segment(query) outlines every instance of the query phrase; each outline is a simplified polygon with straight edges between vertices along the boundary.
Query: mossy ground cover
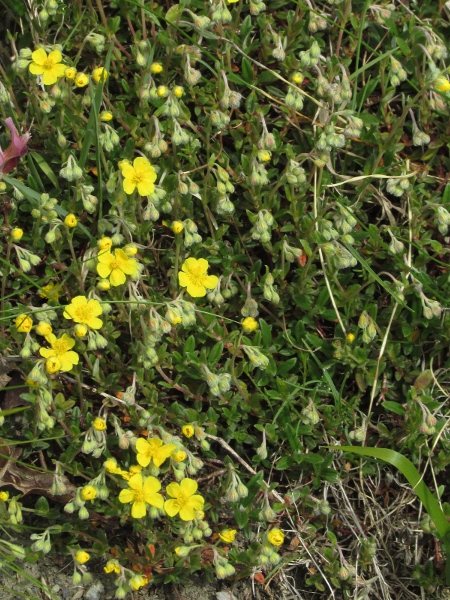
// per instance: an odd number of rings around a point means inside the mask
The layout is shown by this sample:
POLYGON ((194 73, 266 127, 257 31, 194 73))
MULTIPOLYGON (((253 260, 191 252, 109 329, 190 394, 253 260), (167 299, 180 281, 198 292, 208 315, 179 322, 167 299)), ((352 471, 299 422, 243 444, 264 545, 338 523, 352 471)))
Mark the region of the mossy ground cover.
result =
POLYGON ((450 10, 445 2, 372 4, 368 0, 160 2, 132 0, 5 1, 0 53, 0 303, 0 512, 2 569, 12 575, 20 559, 34 561, 51 552, 65 556, 76 586, 90 581, 96 564, 112 578, 118 599, 148 586, 188 581, 193 572, 210 579, 247 579, 258 587, 274 582, 294 598, 439 598, 444 592, 448 462, 448 384, 450 323, 448 317, 448 228, 450 224, 448 31, 450 10), (383 448, 403 454, 415 466, 445 515, 429 517, 408 481, 384 461, 329 448, 350 445, 383 448), (28 545, 14 543, 16 535, 31 537, 28 545))

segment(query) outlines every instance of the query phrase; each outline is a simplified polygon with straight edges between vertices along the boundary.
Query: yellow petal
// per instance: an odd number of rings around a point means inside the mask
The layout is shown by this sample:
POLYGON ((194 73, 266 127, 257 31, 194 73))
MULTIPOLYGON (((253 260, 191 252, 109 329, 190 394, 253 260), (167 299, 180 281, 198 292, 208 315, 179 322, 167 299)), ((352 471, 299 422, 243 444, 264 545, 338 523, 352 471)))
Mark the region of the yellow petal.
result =
POLYGON ((141 453, 136 455, 138 456, 136 457, 137 461, 142 467, 147 467, 151 460, 151 458, 150 454, 141 453))
POLYGON ((151 165, 149 161, 144 157, 138 157, 134 159, 133 164, 134 169, 139 172, 145 172, 151 168, 151 165))
POLYGON ((135 496, 135 493, 130 489, 124 489, 120 492, 119 497, 119 501, 122 503, 129 503, 133 501, 135 496))
POLYGON ((204 286, 209 289, 214 289, 217 285, 219 281, 218 277, 214 275, 209 275, 211 276, 206 276, 204 280, 203 281, 204 286))
POLYGON ((200 274, 204 275, 206 274, 209 267, 209 264, 207 260, 202 258, 201 258, 197 260, 197 267, 200 274))
POLYGON ((31 56, 33 62, 39 65, 43 65, 47 59, 47 55, 45 51, 41 48, 39 48, 33 52, 31 56))
POLYGON ((187 287, 187 292, 193 297, 204 297, 206 294, 206 290, 204 286, 200 284, 196 284, 190 281, 187 287))
POLYGON ((101 277, 105 279, 108 278, 111 273, 112 270, 109 265, 101 263, 97 264, 97 272, 100 276, 101 277))
POLYGON ((184 521, 190 521, 194 519, 195 519, 195 515, 196 511, 190 503, 190 501, 183 506, 181 508, 179 512, 180 518, 184 521))
POLYGON ((50 358, 56 355, 54 350, 49 348, 45 348, 41 347, 39 350, 40 355, 45 358, 50 358))
POLYGON ((110 281, 111 285, 115 287, 121 285, 123 285, 126 281, 126 275, 119 269, 114 269, 111 273, 110 277, 110 281))
POLYGON ((77 353, 73 351, 68 351, 58 357, 61 362, 61 371, 68 371, 72 370, 73 366, 79 363, 79 357, 77 353))
POLYGON ((177 500, 166 500, 164 504, 164 509, 168 516, 173 517, 179 512, 179 505, 177 500))
POLYGON ((169 445, 162 446, 155 454, 153 458, 154 465, 158 468, 162 465, 162 464, 172 453, 176 448, 177 447, 173 444, 167 444, 169 445))
POLYGON ((123 162, 121 166, 120 167, 122 175, 125 178, 131 178, 134 176, 135 172, 134 168, 131 164, 127 162, 123 162))
POLYGON ((154 182, 149 181, 146 178, 137 184, 138 192, 141 196, 148 196, 154 192, 155 187, 153 183, 154 182))
POLYGON ((42 83, 45 85, 53 85, 57 80, 57 76, 53 68, 50 70, 44 70, 44 72, 42 76, 42 83))
POLYGON ((60 51, 56 49, 55 48, 48 56, 48 57, 54 64, 55 65, 57 63, 61 63, 62 59, 62 56, 60 51))
POLYGON ((29 71, 34 75, 42 75, 44 71, 44 68, 36 63, 32 62, 29 66, 29 71))
POLYGON ((137 501, 139 502, 134 502, 132 506, 131 513, 132 517, 137 519, 145 517, 146 513, 146 507, 145 502, 141 501, 137 501))
POLYGON ((171 482, 166 488, 166 490, 167 494, 174 498, 178 498, 180 494, 181 490, 180 491, 180 486, 181 485, 176 482, 171 482))
POLYGON ((136 185, 133 178, 125 178, 123 182, 123 190, 124 190, 126 194, 131 195, 134 191, 136 187, 136 185))
POLYGON ((57 64, 52 67, 52 72, 59 78, 63 77, 65 73, 67 67, 64 64, 60 63, 62 64, 57 64))
POLYGON ((196 272, 197 263, 197 259, 190 257, 185 260, 182 266, 182 270, 186 273, 196 272))
POLYGON ((96 317, 92 317, 88 322, 87 324, 90 328, 95 330, 100 329, 103 325, 103 324, 102 320, 96 317))
POLYGON ((93 300, 89 300, 88 304, 92 312, 93 316, 97 317, 97 316, 101 315, 103 311, 100 302, 96 300, 92 299, 93 300))
POLYGON ((148 441, 143 438, 138 438, 135 445, 137 453, 147 453, 149 449, 149 445, 148 441))
POLYGON ((178 277, 180 286, 185 287, 189 285, 190 280, 188 274, 181 271, 178 273, 178 277))
POLYGON ((128 486, 133 490, 140 491, 142 491, 143 484, 143 480, 142 476, 139 472, 138 474, 132 476, 128 482, 128 486))
POLYGON ((164 499, 162 495, 157 493, 151 493, 145 494, 145 491, 144 493, 144 498, 147 503, 157 508, 162 509, 164 505, 164 499))
POLYGON ((145 479, 143 486, 143 490, 144 494, 154 494, 160 490, 161 489, 161 485, 160 481, 156 478, 152 476, 150 476, 145 479))
POLYGON ((189 496, 195 494, 198 488, 198 484, 195 480, 188 478, 186 478, 181 481, 180 486, 182 492, 184 496, 189 496))
POLYGON ((133 275, 136 273, 137 267, 137 261, 134 259, 128 259, 122 264, 121 265, 121 269, 125 274, 129 275, 133 275))
POLYGON ((107 265, 111 265, 109 264, 114 261, 114 257, 108 248, 107 250, 100 251, 97 256, 99 263, 107 265))
POLYGON ((67 319, 71 319, 73 318, 71 310, 72 311, 73 311, 73 307, 69 306, 67 306, 64 311, 63 313, 63 317, 67 319))

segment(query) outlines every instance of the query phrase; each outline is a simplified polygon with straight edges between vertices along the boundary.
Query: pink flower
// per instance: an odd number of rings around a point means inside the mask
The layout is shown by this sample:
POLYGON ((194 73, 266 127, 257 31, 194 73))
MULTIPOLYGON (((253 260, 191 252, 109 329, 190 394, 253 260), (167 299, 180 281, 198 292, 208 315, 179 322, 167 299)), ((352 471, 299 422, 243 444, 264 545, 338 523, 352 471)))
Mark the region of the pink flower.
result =
POLYGON ((6 118, 5 123, 11 134, 11 142, 7 149, 4 152, 0 147, 0 174, 3 173, 7 174, 14 168, 19 161, 20 157, 24 156, 28 151, 27 144, 30 138, 30 134, 26 133, 22 135, 19 134, 13 122, 12 118, 6 118))

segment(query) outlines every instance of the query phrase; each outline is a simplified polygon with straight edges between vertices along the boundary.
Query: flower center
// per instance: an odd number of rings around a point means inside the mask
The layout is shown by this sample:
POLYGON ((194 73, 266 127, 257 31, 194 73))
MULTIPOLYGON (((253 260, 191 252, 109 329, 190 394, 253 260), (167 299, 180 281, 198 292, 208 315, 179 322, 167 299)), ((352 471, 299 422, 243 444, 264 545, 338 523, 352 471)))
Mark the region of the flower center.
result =
POLYGON ((120 269, 120 262, 117 260, 112 260, 110 264, 111 269, 120 269))
POLYGON ((190 495, 182 492, 180 492, 180 494, 178 498, 177 497, 177 502, 180 508, 181 508, 188 502, 190 495))
POLYGON ((136 185, 140 183, 144 178, 145 177, 145 173, 141 172, 136 172, 135 170, 133 177, 133 181, 136 185))
POLYGON ((137 502, 143 502, 144 500, 144 495, 143 491, 135 491, 134 497, 134 501, 137 502))
POLYGON ((52 347, 58 356, 64 354, 68 349, 67 342, 63 340, 58 340, 53 343, 52 347))
POLYGON ((203 280, 205 276, 201 271, 201 269, 197 268, 193 268, 188 274, 188 276, 192 284, 197 286, 202 285, 203 280))
POLYGON ((77 308, 75 312, 75 316, 82 322, 86 322, 90 320, 92 317, 92 308, 87 305, 83 306, 81 306, 77 308))
POLYGON ((54 63, 52 59, 51 58, 47 58, 44 63, 43 66, 44 69, 48 70, 53 68, 54 67, 54 63))

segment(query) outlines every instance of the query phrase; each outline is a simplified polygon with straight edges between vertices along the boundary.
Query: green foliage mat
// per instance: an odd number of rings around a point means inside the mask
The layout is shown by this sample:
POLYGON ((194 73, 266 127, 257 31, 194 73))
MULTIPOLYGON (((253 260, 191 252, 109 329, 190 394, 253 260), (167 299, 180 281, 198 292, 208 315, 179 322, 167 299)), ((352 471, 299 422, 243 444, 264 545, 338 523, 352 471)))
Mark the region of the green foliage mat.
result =
POLYGON ((33 561, 52 551, 66 555, 76 584, 90 582, 94 560, 114 579, 117 599, 146 585, 186 581, 195 570, 210 578, 252 578, 258 587, 273 580, 294 597, 439 598, 445 581, 445 549, 441 542, 450 512, 446 482, 450 446, 447 432, 450 323, 448 317, 448 229, 450 222, 447 37, 450 11, 444 2, 372 4, 368 0, 199 2, 162 3, 128 0, 18 3, 4 2, 8 35, 0 55, 0 234, 0 494, 1 560, 12 565, 18 557, 33 561), (434 519, 424 513, 414 491, 394 469, 379 461, 381 447, 402 454, 426 508, 435 507, 434 519), (379 448, 345 455, 329 448, 353 445, 379 448), (30 547, 14 545, 14 533, 30 534, 30 547))

